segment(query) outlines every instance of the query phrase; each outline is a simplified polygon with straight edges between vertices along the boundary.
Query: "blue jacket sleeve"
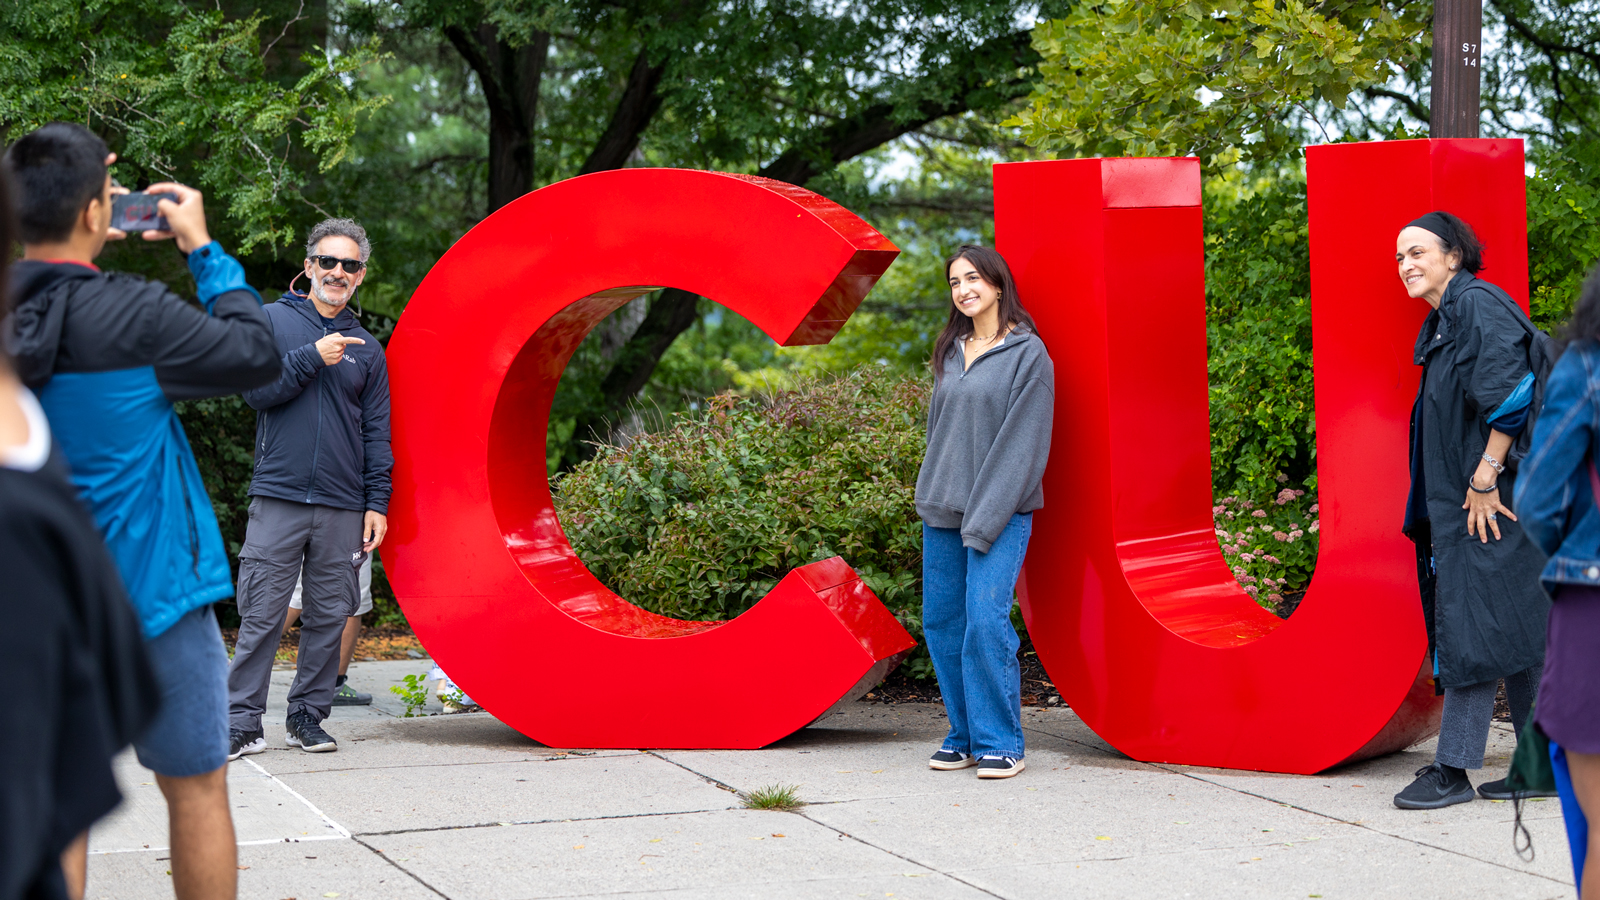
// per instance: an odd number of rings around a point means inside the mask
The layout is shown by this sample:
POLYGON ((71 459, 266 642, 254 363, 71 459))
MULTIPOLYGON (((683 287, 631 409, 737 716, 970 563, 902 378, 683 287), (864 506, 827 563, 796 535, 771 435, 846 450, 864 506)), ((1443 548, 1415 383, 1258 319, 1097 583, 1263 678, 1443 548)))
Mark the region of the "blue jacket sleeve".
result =
POLYGON ((379 352, 361 395, 362 413, 361 428, 364 452, 363 481, 366 509, 387 515, 387 506, 392 490, 391 472, 393 464, 391 442, 389 388, 385 357, 379 352))
POLYGON ((244 291, 254 296, 257 307, 263 304, 258 292, 246 282, 243 269, 236 259, 225 253, 217 241, 212 242, 191 252, 187 259, 189 269, 196 282, 198 298, 208 313, 212 313, 217 297, 232 291, 244 291))
POLYGON ((1543 408, 1533 430, 1530 452, 1520 465, 1514 504, 1521 526, 1546 555, 1554 554, 1564 539, 1574 502, 1588 502, 1586 461, 1595 437, 1593 429, 1595 399, 1589 391, 1591 356, 1574 346, 1562 355, 1552 371, 1543 408))

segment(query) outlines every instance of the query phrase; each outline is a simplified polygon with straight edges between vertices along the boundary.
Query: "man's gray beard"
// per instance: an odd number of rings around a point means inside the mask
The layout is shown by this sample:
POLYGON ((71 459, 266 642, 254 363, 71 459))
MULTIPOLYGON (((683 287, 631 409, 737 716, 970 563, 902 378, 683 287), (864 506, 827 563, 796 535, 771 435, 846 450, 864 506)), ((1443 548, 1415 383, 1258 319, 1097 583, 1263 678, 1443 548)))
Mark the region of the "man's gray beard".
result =
POLYGON ((325 291, 322 282, 317 279, 313 279, 311 285, 313 294, 320 302, 337 310, 341 308, 348 303, 348 297, 343 300, 337 301, 330 300, 325 291))

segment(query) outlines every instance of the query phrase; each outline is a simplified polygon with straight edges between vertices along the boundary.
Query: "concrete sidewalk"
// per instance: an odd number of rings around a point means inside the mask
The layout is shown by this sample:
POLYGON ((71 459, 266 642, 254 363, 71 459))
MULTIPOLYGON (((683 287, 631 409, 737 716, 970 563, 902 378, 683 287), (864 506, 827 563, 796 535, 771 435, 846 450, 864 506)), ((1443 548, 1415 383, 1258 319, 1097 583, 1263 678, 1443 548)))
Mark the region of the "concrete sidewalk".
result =
MULTIPOLYGON (((1133 762, 1111 749, 1066 709, 1027 709, 1028 770, 1010 781, 978 782, 973 771, 933 772, 925 764, 945 732, 940 706, 862 703, 761 751, 585 751, 544 748, 482 713, 405 719, 386 687, 430 667, 427 661, 354 664, 351 681, 379 696, 375 708, 339 708, 325 726, 341 743, 336 754, 309 754, 282 746, 281 725, 289 673, 275 672, 268 719, 269 751, 232 765, 230 778, 240 850, 240 896, 249 900, 598 897, 611 895, 674 898, 1379 898, 1573 898, 1572 873, 1557 802, 1533 802, 1524 811, 1538 857, 1526 864, 1512 852, 1512 804, 1479 801, 1432 813, 1397 811, 1389 801, 1432 756, 1432 744, 1316 777, 1284 776, 1133 762), (737 792, 791 783, 808 805, 793 813, 746 811, 737 792)), ((128 756, 120 765, 126 803, 91 833, 89 897, 128 900, 171 897, 164 805, 151 775, 128 756)), ((1508 726, 1496 725, 1481 780, 1502 776, 1515 741, 1508 726)))

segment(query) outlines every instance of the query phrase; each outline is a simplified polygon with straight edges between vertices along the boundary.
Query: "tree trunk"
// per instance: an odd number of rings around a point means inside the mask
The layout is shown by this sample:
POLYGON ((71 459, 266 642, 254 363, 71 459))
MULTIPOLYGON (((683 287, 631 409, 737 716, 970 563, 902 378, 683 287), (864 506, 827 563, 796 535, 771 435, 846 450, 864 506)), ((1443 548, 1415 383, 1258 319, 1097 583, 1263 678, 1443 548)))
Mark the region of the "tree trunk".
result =
POLYGON ((471 32, 455 26, 445 28, 446 36, 479 77, 489 112, 489 176, 487 213, 491 213, 533 189, 535 178, 534 134, 541 82, 549 47, 550 35, 546 32, 534 32, 533 39, 526 45, 514 47, 500 38, 496 27, 486 22, 471 32))
POLYGON ((622 167, 637 147, 643 131, 659 108, 661 101, 657 89, 667 66, 666 60, 651 66, 646 51, 641 50, 636 58, 629 80, 606 131, 590 154, 579 174, 588 174, 622 167))
MULTIPOLYGON (((989 80, 987 61, 1005 60, 1013 71, 1038 59, 1031 47, 1031 33, 1023 31, 997 38, 933 76, 935 84, 954 83, 944 97, 924 101, 911 118, 898 119, 893 104, 872 105, 847 118, 826 124, 792 144, 790 148, 756 174, 801 186, 822 172, 936 120, 970 109, 975 95, 996 103, 1027 88, 1029 82, 1019 75, 1000 85, 989 80)), ((580 420, 574 434, 575 442, 609 438, 609 422, 647 383, 659 361, 675 339, 698 321, 698 296, 685 290, 666 289, 653 301, 643 323, 613 359, 601 384, 602 406, 580 420)), ((636 130, 626 142, 612 139, 637 84, 644 88, 646 59, 642 53, 636 61, 630 85, 601 146, 613 146, 613 163, 618 166, 639 140, 636 130), (614 154, 625 142, 628 148, 619 158, 614 154)), ((642 129, 648 115, 628 118, 642 129)), ((593 453, 588 444, 581 444, 580 454, 585 457, 593 453)))

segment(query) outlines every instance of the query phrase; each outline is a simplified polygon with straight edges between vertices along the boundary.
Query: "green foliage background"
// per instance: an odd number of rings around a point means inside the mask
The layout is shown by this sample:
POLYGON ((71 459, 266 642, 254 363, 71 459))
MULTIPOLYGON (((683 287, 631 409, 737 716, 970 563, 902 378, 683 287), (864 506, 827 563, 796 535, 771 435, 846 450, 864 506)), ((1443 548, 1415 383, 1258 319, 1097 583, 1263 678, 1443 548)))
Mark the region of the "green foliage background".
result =
MULTIPOLYGON (((1307 3, 1229 0, 1108 0, 1097 4, 873 1, 843 6, 563 0, 222 0, 20 0, 0 6, 0 131, 9 138, 52 118, 88 122, 123 156, 113 173, 129 187, 174 177, 205 189, 213 230, 270 298, 300 266, 295 236, 324 215, 351 215, 366 223, 377 247, 357 307, 366 328, 386 340, 414 288, 444 250, 490 211, 495 127, 518 126, 527 152, 527 189, 584 172, 645 71, 657 87, 636 97, 652 112, 617 165, 691 166, 755 172, 784 164, 807 186, 857 212, 905 252, 829 346, 780 349, 743 318, 706 298, 631 401, 617 413, 602 384, 637 321, 626 308, 601 325, 572 359, 552 413, 547 468, 560 476, 564 518, 603 579, 628 597, 684 617, 728 618, 785 571, 825 551, 844 554, 910 625, 919 594, 908 490, 920 457, 917 404, 927 351, 948 310, 938 261, 962 242, 993 243, 991 165, 1056 155, 1195 154, 1204 160, 1208 337, 1214 483, 1220 506, 1259 523, 1227 526, 1229 562, 1281 595, 1305 584, 1315 564, 1316 468, 1302 144, 1426 135, 1430 7, 1393 0, 1307 3), (461 49, 474 42, 508 60, 548 40, 532 97, 513 109, 501 102, 530 68, 486 80, 461 49), (578 429, 601 406, 613 427, 603 467, 571 470, 596 435, 578 429), (878 415, 879 457, 843 424, 878 415), (843 468, 872 490, 804 468, 807 453, 843 468), (815 499, 784 501, 772 472, 789 471, 815 499), (765 555, 734 533, 743 525, 773 539, 765 555), (715 469, 690 460, 698 452, 725 454, 715 469), (640 517, 628 523, 605 511, 615 502, 640 517), (825 521, 808 532, 798 525, 802 511, 825 521), (719 563, 687 566, 695 552, 719 563)), ((1486 0, 1485 27, 1502 45, 1484 56, 1485 133, 1528 140, 1529 247, 1534 321, 1554 330, 1600 251, 1600 4, 1595 0, 1486 0)), ((241 543, 255 416, 237 397, 183 404, 180 410, 231 548, 241 543)), ((112 245, 100 262, 192 289, 181 259, 167 246, 112 245)))

